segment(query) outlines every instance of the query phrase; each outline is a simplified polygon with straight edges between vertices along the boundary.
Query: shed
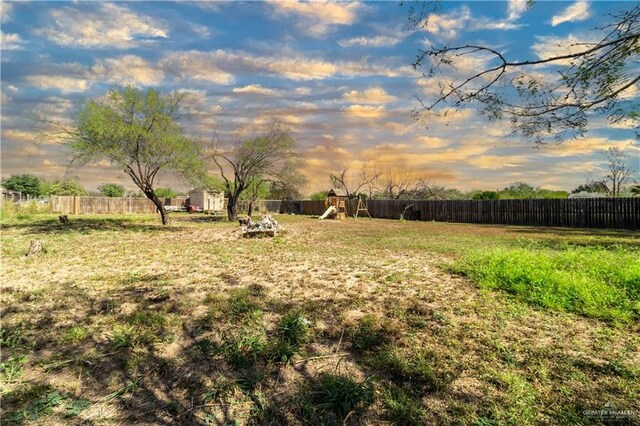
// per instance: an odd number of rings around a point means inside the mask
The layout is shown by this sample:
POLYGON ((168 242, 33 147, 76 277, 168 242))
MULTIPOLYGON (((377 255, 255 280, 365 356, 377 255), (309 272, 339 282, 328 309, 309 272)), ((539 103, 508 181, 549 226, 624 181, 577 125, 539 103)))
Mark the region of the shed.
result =
POLYGON ((189 192, 189 205, 200 207, 204 211, 213 212, 224 211, 224 193, 220 191, 210 191, 202 189, 195 189, 189 192))

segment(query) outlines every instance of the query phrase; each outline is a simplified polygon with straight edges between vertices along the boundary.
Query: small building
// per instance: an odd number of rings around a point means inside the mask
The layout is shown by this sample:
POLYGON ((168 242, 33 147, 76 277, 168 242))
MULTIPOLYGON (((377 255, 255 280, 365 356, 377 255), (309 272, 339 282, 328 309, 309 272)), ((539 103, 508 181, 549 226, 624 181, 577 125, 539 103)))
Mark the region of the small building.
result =
POLYGON ((195 189, 189 192, 189 199, 188 201, 189 205, 201 208, 203 211, 212 212, 224 211, 225 207, 225 202, 224 193, 220 191, 211 191, 200 189, 195 189))
POLYGON ((0 191, 2 200, 17 201, 19 201, 23 199, 29 199, 28 195, 22 193, 22 192, 5 189, 4 187, 0 187, 0 191))

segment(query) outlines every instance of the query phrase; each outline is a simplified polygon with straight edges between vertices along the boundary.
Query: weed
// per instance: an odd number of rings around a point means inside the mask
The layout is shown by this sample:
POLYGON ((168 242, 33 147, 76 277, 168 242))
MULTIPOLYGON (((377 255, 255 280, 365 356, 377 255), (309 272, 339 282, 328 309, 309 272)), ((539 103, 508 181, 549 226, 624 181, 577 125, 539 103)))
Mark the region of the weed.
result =
POLYGON ((284 315, 279 322, 276 332, 278 339, 288 342, 295 346, 298 346, 306 341, 308 333, 310 322, 299 313, 295 312, 284 315))
POLYGON ((373 390, 367 380, 358 382, 349 377, 339 375, 323 374, 312 382, 308 390, 308 395, 309 401, 317 410, 333 412, 339 419, 344 419, 350 412, 361 410, 373 402, 374 396, 373 390))
POLYGON ((441 390, 452 379, 447 372, 436 372, 434 368, 435 364, 432 353, 426 352, 407 357, 401 354, 398 349, 391 349, 372 354, 365 360, 374 368, 389 375, 391 379, 401 382, 411 382, 417 385, 423 386, 430 390, 441 390))
POLYGON ((389 330, 385 327, 379 324, 375 317, 368 315, 363 317, 358 325, 351 335, 351 342, 355 351, 362 352, 373 350, 378 348, 389 341, 389 330))
POLYGON ((298 351, 300 346, 307 340, 309 327, 309 321, 299 313, 288 313, 281 318, 274 334, 274 339, 270 340, 268 348, 269 358, 275 360, 285 362, 289 361, 298 351))
POLYGON ((68 417, 76 416, 91 406, 91 401, 84 399, 79 399, 77 400, 73 400, 69 401, 66 405, 66 411, 65 415, 68 417))
POLYGON ((62 332, 62 342, 70 344, 76 344, 81 342, 85 340, 90 336, 90 332, 82 326, 74 326, 62 332))
POLYGON ((387 415, 394 425, 403 426, 417 426, 425 424, 425 412, 423 407, 421 401, 412 398, 410 394, 400 388, 393 386, 382 391, 382 398, 387 415))
POLYGON ((114 348, 130 348, 141 345, 146 346, 152 345, 158 341, 158 337, 150 330, 129 325, 116 325, 113 329, 110 340, 114 348))
POLYGON ((246 332, 235 335, 223 335, 222 352, 227 362, 234 367, 239 368, 248 368, 253 366, 258 360, 266 348, 263 335, 251 332, 246 332))
POLYGON ((259 310, 259 305, 252 299, 255 297, 250 288, 242 288, 233 292, 230 297, 228 303, 229 307, 228 307, 230 315, 234 317, 247 317, 252 313, 259 310))
POLYGON ((32 401, 22 410, 14 413, 11 419, 14 423, 20 424, 26 420, 34 421, 51 413, 54 408, 62 404, 64 399, 63 394, 56 390, 54 390, 44 395, 39 398, 32 401))
POLYGON ((2 376, 3 382, 8 383, 12 383, 16 381, 22 375, 24 370, 23 367, 27 361, 27 357, 23 356, 19 357, 11 356, 4 362, 0 363, 0 375, 2 376))

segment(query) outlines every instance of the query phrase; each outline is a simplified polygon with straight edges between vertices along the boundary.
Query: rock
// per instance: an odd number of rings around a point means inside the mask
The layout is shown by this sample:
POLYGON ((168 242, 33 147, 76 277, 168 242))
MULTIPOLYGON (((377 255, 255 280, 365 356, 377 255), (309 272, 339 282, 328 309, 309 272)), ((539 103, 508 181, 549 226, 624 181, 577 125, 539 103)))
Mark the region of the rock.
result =
POLYGON ((42 242, 38 240, 31 240, 30 243, 26 256, 29 256, 38 254, 42 253, 46 253, 46 249, 44 247, 42 242))

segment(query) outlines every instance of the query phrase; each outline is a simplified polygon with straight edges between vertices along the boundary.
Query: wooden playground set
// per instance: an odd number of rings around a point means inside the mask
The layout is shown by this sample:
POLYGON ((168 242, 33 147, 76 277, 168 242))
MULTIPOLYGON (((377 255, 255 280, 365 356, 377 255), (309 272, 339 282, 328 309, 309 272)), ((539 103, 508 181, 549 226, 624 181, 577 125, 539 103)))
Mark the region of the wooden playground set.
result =
MULTIPOLYGON (((344 219, 348 218, 347 207, 348 194, 336 189, 331 189, 327 195, 327 199, 324 206, 328 208, 318 219, 344 219)), ((365 200, 362 199, 362 197, 358 197, 358 203, 354 217, 357 219, 360 214, 366 214, 371 219, 365 200)))

